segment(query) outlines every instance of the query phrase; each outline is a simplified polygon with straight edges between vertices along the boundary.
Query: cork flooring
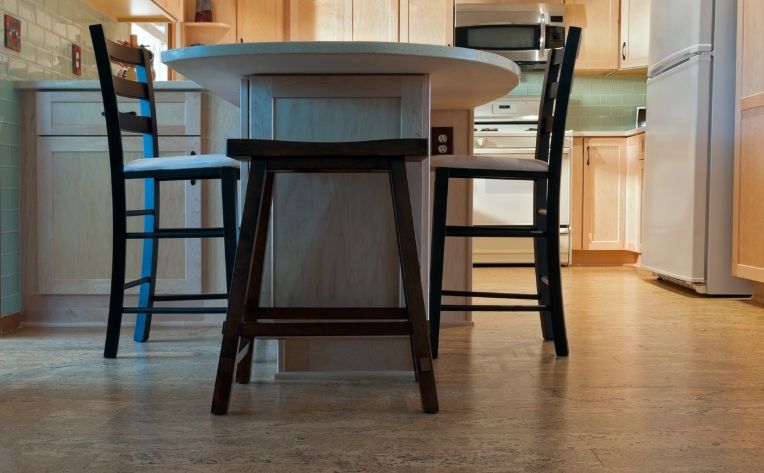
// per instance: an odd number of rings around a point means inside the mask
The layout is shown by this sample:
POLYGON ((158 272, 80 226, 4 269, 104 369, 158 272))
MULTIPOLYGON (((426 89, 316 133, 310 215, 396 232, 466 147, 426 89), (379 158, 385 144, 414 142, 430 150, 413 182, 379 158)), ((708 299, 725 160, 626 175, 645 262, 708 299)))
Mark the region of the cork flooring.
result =
MULTIPOLYGON (((540 340, 537 314, 476 314, 474 327, 444 330, 441 357, 435 364, 442 412, 430 416, 420 412, 417 386, 410 380, 273 381, 273 365, 260 363, 258 382, 235 386, 230 415, 214 417, 209 412, 220 333, 218 329, 156 329, 150 342, 140 346, 124 335, 118 360, 101 359, 103 329, 24 329, 0 340, 0 473, 25 472, 619 472, 764 472, 764 345, 759 341, 764 327, 764 309, 742 300, 699 297, 658 282, 633 268, 577 268, 564 270, 565 289, 571 357, 556 359, 552 345, 540 340)), ((476 286, 485 290, 524 286, 525 269, 479 269, 475 273, 476 286)))

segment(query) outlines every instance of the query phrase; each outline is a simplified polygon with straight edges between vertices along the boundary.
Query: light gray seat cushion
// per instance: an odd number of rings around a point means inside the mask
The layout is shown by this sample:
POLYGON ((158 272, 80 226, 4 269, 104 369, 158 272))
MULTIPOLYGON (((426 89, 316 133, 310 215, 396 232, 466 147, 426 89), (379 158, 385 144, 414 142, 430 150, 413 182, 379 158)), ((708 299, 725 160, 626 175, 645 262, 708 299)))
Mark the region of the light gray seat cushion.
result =
POLYGON ((470 169, 531 172, 548 172, 548 164, 539 160, 491 156, 459 155, 436 155, 431 158, 431 168, 447 168, 470 169))
POLYGON ((124 172, 152 171, 161 170, 173 170, 196 169, 226 167, 239 167, 240 162, 221 154, 211 154, 209 155, 190 155, 167 157, 137 159, 126 164, 124 167, 124 172))

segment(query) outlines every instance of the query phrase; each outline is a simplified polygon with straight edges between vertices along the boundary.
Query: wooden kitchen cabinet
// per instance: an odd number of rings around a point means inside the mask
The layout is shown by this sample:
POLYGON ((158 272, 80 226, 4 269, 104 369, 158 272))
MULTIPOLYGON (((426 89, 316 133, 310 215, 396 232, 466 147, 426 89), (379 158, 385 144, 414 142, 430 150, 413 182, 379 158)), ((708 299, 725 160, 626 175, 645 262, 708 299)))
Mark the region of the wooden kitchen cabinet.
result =
POLYGON ((289 0, 289 39, 295 41, 398 41, 398 25, 399 19, 398 0, 289 0))
POLYGON ((619 69, 619 55, 620 51, 619 42, 620 0, 566 0, 565 4, 578 5, 584 5, 585 19, 580 19, 574 16, 566 16, 566 26, 583 26, 583 30, 581 46, 576 66, 577 71, 609 71, 619 69))
MULTIPOLYGON (((761 26, 764 22, 764 3, 759 0, 738 0, 737 42, 737 68, 734 182, 733 194, 732 265, 733 275, 764 284, 764 245, 761 240, 764 229, 764 162, 764 45, 761 41, 761 26)), ((764 285, 755 284, 754 297, 761 300, 764 295, 764 285)))
POLYGON ((587 138, 584 143, 584 160, 583 185, 582 242, 584 250, 625 250, 625 192, 627 161, 625 140, 621 138, 587 138))
POLYGON ((453 42, 453 18, 454 0, 400 0, 400 23, 399 42, 406 42, 452 46, 453 42))
POLYGON ((284 18, 285 0, 237 0, 236 36, 238 42, 280 41, 285 39, 284 18))
MULTIPOLYGON (((627 137, 598 137, 578 138, 574 140, 572 160, 572 250, 613 251, 641 253, 641 210, 644 150, 644 133, 627 137)), ((614 252, 610 257, 612 263, 634 262, 623 259, 614 252)), ((600 259, 599 263, 608 264, 608 260, 600 259)))
POLYGON ((650 7, 650 0, 621 0, 620 15, 621 15, 620 38, 620 68, 625 69, 646 68, 648 64, 650 7))
MULTIPOLYGON (((51 91, 24 91, 21 98, 24 115, 21 180, 25 183, 22 199, 23 266, 28 269, 24 276, 24 292, 30 296, 87 296, 108 294, 110 289, 111 249, 111 196, 108 145, 102 112, 103 106, 100 91, 55 90, 51 91)), ((155 97, 159 122, 159 146, 161 155, 202 154, 202 93, 198 91, 157 91, 155 97)), ((159 292, 199 293, 202 288, 202 245, 198 240, 161 241, 159 260, 159 292)), ((202 182, 170 182, 162 184, 160 222, 163 227, 200 227, 202 223, 202 182)), ((143 153, 142 137, 127 133, 123 140, 126 160, 141 158, 143 153)), ((135 279, 140 265, 140 242, 128 242, 127 279, 135 279)), ((128 209, 142 209, 142 181, 128 182, 128 209)), ((127 229, 137 232, 142 226, 141 218, 131 218, 127 229)), ((122 111, 138 110, 134 100, 122 104, 122 111)))

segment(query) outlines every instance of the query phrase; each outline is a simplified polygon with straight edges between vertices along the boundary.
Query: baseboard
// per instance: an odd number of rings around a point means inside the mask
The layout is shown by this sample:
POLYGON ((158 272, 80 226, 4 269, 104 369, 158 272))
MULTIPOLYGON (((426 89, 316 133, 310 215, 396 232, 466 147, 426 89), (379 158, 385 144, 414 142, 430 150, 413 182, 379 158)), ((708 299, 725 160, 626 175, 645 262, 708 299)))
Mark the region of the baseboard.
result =
POLYGON ((605 266, 628 265, 636 264, 639 260, 640 254, 635 252, 620 250, 574 250, 572 258, 572 266, 605 266))
POLYGON ((16 331, 22 327, 22 318, 21 313, 15 313, 0 317, 0 336, 9 334, 16 331))

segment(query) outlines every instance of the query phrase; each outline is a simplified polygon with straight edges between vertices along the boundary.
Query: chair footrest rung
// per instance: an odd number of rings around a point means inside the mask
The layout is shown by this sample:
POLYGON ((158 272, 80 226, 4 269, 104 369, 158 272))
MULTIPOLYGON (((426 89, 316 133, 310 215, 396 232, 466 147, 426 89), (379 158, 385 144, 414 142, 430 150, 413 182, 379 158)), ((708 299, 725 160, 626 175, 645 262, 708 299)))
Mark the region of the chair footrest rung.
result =
POLYGON ((155 210, 153 209, 143 209, 139 210, 127 210, 126 212, 126 216, 128 217, 143 216, 151 215, 155 215, 155 210))
POLYGON ((126 239, 139 239, 162 238, 205 238, 224 237, 224 230, 221 226, 220 228, 174 228, 162 229, 151 232, 130 232, 126 234, 126 239))
POLYGON ((144 277, 125 283, 124 288, 125 290, 128 289, 144 284, 148 283, 152 280, 151 279, 150 277, 144 277))
POLYGON ((123 307, 122 312, 126 314, 224 314, 228 311, 226 307, 123 307))
POLYGON ((220 293, 218 294, 181 294, 155 295, 153 300, 157 302, 172 301, 180 301, 203 300, 216 300, 227 299, 227 294, 220 293))
POLYGON ((512 312, 532 312, 549 311, 551 307, 543 305, 452 305, 441 305, 441 311, 494 311, 499 312, 503 311, 512 312))
POLYGON ((480 225, 476 226, 446 226, 445 236, 466 237, 545 237, 547 232, 539 230, 531 226, 512 226, 490 225, 480 225))
POLYGON ((411 334, 411 323, 407 321, 399 321, 395 322, 315 322, 279 323, 241 322, 240 336, 247 338, 268 338, 325 336, 329 337, 340 336, 402 336, 411 334))
POLYGON ((537 294, 504 293, 469 291, 444 290, 441 295, 446 296, 471 297, 494 298, 517 299, 539 300, 539 295, 537 294))
POLYGON ((260 308, 249 309, 242 320, 249 322, 255 322, 259 320, 321 320, 325 321, 332 320, 407 320, 408 317, 406 308, 306 308, 302 307, 298 308, 260 308))

